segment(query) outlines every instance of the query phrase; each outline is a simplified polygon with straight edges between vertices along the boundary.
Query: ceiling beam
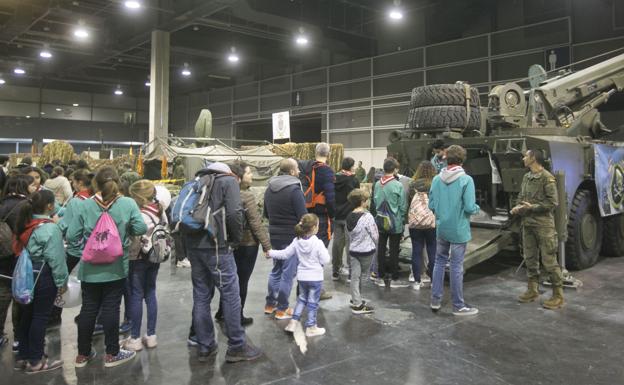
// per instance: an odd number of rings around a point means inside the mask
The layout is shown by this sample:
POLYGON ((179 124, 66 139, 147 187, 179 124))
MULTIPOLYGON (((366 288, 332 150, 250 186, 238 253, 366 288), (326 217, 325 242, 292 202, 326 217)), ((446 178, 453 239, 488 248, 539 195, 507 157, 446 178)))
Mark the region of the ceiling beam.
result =
POLYGON ((195 6, 177 13, 171 16, 166 16, 164 21, 150 27, 139 33, 134 33, 130 36, 125 35, 116 37, 108 49, 103 49, 101 54, 95 55, 92 59, 79 63, 66 69, 66 73, 72 72, 79 68, 87 67, 115 57, 137 47, 150 42, 152 30, 161 30, 173 32, 192 24, 196 20, 203 17, 211 15, 224 9, 237 2, 239 0, 193 0, 195 6))

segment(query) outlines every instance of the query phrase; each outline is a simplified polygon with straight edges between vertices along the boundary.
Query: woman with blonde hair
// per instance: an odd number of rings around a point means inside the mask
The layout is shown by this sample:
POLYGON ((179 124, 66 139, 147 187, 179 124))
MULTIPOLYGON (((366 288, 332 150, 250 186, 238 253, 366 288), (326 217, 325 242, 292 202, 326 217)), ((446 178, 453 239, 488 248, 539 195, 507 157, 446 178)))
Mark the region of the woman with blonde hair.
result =
POLYGON ((130 263, 129 280, 129 313, 131 326, 130 337, 123 346, 128 350, 138 351, 142 350, 144 345, 148 348, 153 348, 157 346, 156 326, 157 314, 156 282, 160 264, 151 262, 148 258, 148 254, 151 248, 151 236, 157 224, 162 223, 167 223, 167 219, 164 213, 165 208, 156 200, 156 187, 151 181, 143 179, 137 181, 130 185, 128 190, 131 198, 135 200, 140 209, 143 220, 147 226, 147 233, 135 240, 141 246, 130 249, 134 251, 129 256, 130 263), (145 301, 147 313, 147 328, 145 336, 141 339, 140 334, 143 315, 143 301, 145 301))

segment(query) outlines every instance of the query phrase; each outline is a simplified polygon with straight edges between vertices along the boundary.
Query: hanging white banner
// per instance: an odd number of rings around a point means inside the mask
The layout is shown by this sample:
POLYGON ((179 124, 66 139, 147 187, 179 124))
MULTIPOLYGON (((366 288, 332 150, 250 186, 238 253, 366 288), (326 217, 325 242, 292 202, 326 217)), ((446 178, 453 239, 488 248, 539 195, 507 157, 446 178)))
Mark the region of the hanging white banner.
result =
POLYGON ((289 111, 285 111, 281 112, 273 113, 272 116, 273 140, 286 139, 290 138, 290 128, 289 111))

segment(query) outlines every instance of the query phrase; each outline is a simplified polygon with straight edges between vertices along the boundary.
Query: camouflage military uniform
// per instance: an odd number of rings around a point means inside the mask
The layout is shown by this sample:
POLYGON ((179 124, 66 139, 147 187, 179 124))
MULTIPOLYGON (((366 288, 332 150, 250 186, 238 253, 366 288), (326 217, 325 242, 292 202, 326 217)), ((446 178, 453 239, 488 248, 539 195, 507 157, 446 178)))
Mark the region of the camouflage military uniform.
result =
POLYGON ((524 201, 530 203, 532 207, 521 212, 522 218, 522 233, 524 258, 527 266, 527 273, 529 281, 537 282, 539 277, 540 255, 545 270, 549 273, 553 287, 562 287, 562 272, 557 260, 557 235, 555 230, 554 213, 555 208, 558 204, 556 183, 553 175, 545 169, 537 173, 528 172, 523 179, 517 202, 519 204, 524 201))

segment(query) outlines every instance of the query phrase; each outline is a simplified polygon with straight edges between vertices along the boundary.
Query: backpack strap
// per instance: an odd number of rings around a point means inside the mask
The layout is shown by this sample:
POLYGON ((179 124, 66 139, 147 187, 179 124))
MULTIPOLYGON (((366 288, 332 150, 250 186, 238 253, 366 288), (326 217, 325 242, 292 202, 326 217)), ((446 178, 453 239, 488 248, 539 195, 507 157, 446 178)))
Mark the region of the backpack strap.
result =
POLYGON ((141 207, 140 211, 148 216, 152 222, 154 226, 158 225, 161 221, 157 222, 156 221, 154 218, 154 215, 148 211, 142 208, 141 207))

